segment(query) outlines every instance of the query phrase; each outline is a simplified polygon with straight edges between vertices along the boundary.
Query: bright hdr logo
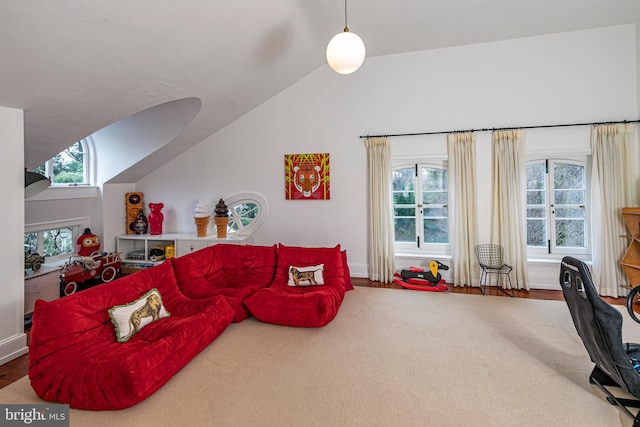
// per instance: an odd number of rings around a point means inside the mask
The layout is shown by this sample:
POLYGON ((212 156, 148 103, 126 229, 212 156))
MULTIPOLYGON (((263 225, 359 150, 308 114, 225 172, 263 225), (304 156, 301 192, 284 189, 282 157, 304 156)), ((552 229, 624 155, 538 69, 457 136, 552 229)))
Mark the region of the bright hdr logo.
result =
POLYGON ((46 405, 15 405, 0 405, 0 426, 7 426, 29 425, 47 427, 69 427, 69 405, 54 404, 46 405))

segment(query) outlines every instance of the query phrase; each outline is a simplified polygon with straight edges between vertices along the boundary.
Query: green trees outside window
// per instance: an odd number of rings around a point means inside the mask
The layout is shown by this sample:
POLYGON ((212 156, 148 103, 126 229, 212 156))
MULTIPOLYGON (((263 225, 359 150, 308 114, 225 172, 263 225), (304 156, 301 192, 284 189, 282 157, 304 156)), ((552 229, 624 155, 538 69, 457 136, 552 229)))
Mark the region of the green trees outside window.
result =
POLYGON ((585 166, 583 162, 564 160, 549 160, 530 161, 527 165, 527 243, 529 247, 545 249, 549 253, 557 253, 580 252, 587 249, 587 192, 585 166))
POLYGON ((55 257, 75 253, 75 247, 73 237, 73 229, 70 227, 59 228, 27 233, 24 234, 24 251, 29 254, 34 253, 38 253, 46 258, 55 257))
POLYGON ((447 170, 443 168, 417 164, 396 168, 393 172, 393 190, 395 239, 396 243, 409 243, 420 249, 429 244, 449 244, 448 195, 448 185, 447 170))
POLYGON ((71 185, 88 184, 86 177, 86 152, 84 144, 79 141, 58 154, 48 161, 36 168, 35 171, 43 175, 52 178, 52 185, 60 185, 69 184, 71 185))

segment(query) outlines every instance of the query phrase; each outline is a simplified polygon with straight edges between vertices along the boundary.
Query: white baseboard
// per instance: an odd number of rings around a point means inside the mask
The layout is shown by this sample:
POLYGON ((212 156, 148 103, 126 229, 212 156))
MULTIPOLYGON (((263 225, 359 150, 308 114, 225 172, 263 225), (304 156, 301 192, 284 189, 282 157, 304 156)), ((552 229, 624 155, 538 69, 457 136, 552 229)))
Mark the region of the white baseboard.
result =
POLYGON ((0 342, 0 365, 4 364, 12 360, 25 354, 27 354, 28 350, 27 343, 27 336, 24 332, 7 338, 1 341, 0 342))
POLYGON ((367 278, 368 276, 368 268, 367 264, 360 264, 348 263, 350 274, 352 277, 361 278, 367 278))

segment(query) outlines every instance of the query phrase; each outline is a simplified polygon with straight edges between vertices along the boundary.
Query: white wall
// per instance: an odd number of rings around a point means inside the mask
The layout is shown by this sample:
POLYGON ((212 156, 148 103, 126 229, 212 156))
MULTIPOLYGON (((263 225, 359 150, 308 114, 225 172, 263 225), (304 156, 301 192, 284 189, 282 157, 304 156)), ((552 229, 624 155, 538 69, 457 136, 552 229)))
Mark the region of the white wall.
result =
MULTIPOLYGON (((103 225, 102 229, 97 229, 100 236, 110 236, 107 238, 103 238, 102 247, 103 251, 116 251, 116 245, 115 236, 126 233, 126 203, 125 201, 126 193, 135 191, 135 186, 132 184, 105 184, 102 188, 101 207, 103 211, 100 216, 103 218, 103 225)), ((144 204, 148 205, 146 200, 144 204)))
MULTIPOLYGON (((635 24, 600 29, 371 58, 354 75, 342 76, 323 66, 243 117, 138 182, 135 190, 145 192, 145 201, 165 202, 165 231, 195 232, 192 216, 196 200, 203 197, 211 201, 241 191, 255 191, 266 197, 270 204, 271 216, 254 238, 255 244, 328 245, 340 244, 347 249, 353 275, 366 276, 367 257, 366 156, 361 134, 387 134, 628 119, 637 117, 636 80, 636 41, 635 24), (284 199, 283 157, 286 153, 330 152, 331 156, 331 201, 288 201, 284 199)), ((527 151, 532 152, 588 152, 588 128, 527 131, 527 151)), ((446 152, 444 135, 438 137, 392 138, 394 155, 436 156, 446 152)), ((478 133, 479 180, 488 184, 480 189, 479 200, 488 206, 490 185, 490 133, 478 133)), ((479 224, 483 234, 488 232, 489 210, 480 208, 479 224)))
POLYGON ((2 265, 3 279, 0 288, 0 365, 9 361, 27 352, 26 337, 24 330, 24 262, 22 246, 24 242, 23 230, 24 226, 24 157, 23 111, 10 108, 0 107, 0 141, 3 141, 3 166, 0 170, 0 180, 3 184, 2 196, 3 200, 3 219, 0 223, 0 227, 3 243, 0 247, 0 258, 2 265))

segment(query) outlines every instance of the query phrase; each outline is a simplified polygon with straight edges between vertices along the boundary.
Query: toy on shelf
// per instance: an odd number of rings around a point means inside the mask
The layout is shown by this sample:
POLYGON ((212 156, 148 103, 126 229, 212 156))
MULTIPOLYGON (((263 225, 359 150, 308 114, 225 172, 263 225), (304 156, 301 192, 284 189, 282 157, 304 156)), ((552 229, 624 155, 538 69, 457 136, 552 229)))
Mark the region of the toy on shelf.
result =
POLYGON ((175 248, 174 244, 170 244, 165 246, 165 258, 167 259, 176 257, 175 256, 175 248))
POLYGON ((85 228, 83 234, 78 237, 77 242, 77 246, 76 251, 79 256, 89 256, 100 249, 100 242, 98 236, 91 232, 90 228, 85 228))
POLYGON ((29 252, 29 253, 25 251, 25 265, 24 270, 31 269, 35 272, 39 271, 42 265, 45 261, 45 257, 41 256, 36 252, 29 252))
POLYGON ((227 229, 229 221, 229 212, 226 204, 221 198, 215 207, 215 213, 214 220, 216 225, 217 231, 217 237, 222 239, 227 237, 227 229))
POLYGON ((97 279, 104 283, 113 281, 121 271, 121 263, 120 252, 114 252, 108 253, 97 251, 89 256, 71 256, 61 269, 60 274, 60 295, 61 297, 73 294, 77 291, 78 285, 91 279, 97 279))
POLYGON ((197 237, 206 237, 209 223, 209 213, 207 204, 204 200, 199 200, 196 206, 195 211, 194 220, 196 224, 197 230, 197 237))
POLYGON ((156 245, 152 245, 149 249, 149 260, 153 262, 158 262, 164 260, 166 256, 165 251, 165 245, 159 244, 154 244, 156 245))
POLYGON ((161 211, 165 205, 162 203, 149 203, 150 212, 148 216, 149 226, 149 230, 151 235, 158 235, 162 234, 162 228, 164 217, 163 213, 161 211))
POLYGON ((140 210, 143 209, 143 193, 139 192, 130 192, 126 194, 126 217, 127 215, 126 224, 126 230, 127 234, 137 234, 135 227, 135 222, 140 210))
POLYGON ((138 212, 138 213, 134 221, 131 225, 135 234, 146 234, 148 230, 148 221, 146 217, 142 208, 138 212))
POLYGON ((433 260, 429 262, 429 270, 427 271, 420 267, 411 266, 408 270, 402 270, 401 273, 395 273, 396 278, 394 280, 395 283, 408 289, 427 291, 444 291, 448 290, 446 283, 442 278, 438 270, 448 270, 449 267, 437 261, 433 260))

